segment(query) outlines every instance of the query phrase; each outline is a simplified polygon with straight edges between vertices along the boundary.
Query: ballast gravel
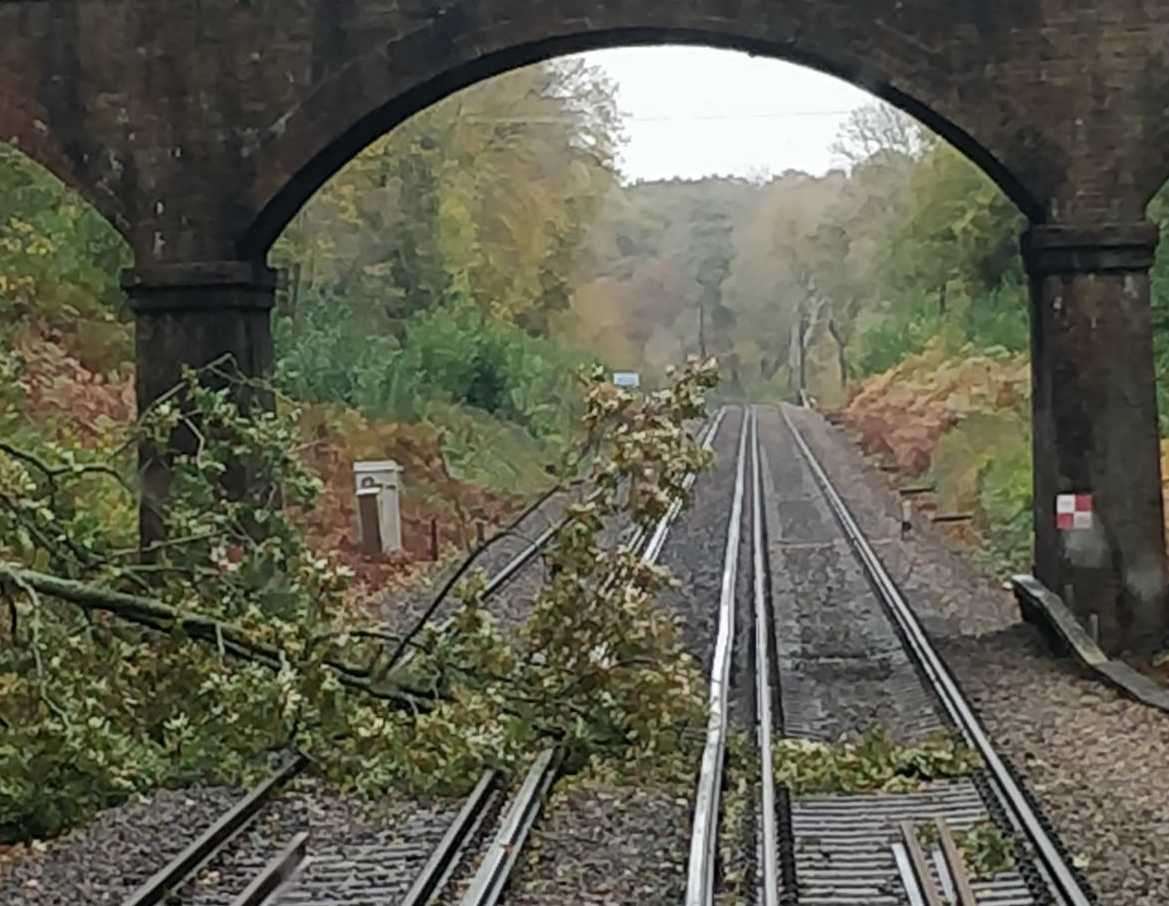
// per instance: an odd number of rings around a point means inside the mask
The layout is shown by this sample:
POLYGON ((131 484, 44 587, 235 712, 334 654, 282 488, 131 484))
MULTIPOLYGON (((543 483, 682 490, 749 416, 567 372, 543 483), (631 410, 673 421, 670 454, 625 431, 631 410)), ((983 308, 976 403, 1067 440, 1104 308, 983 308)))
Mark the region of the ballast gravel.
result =
POLYGON ((953 635, 976 635, 1010 626, 1020 620, 1012 593, 1002 587, 1006 576, 994 576, 974 565, 969 551, 962 550, 925 519, 914 518, 912 530, 902 536, 900 498, 887 476, 869 465, 844 430, 834 426, 814 412, 787 407, 787 413, 819 461, 877 553, 933 637, 953 635))
MULTIPOLYGON (((278 902, 286 906, 333 901, 356 906, 376 906, 404 895, 462 803, 458 801, 419 801, 407 798, 372 801, 339 792, 316 778, 304 777, 292 781, 265 806, 256 820, 182 890, 181 901, 198 906, 225 906, 235 899, 267 861, 299 831, 309 831, 309 867, 278 902)), ((156 792, 102 812, 88 824, 0 868, 0 903, 42 906, 86 906, 123 903, 138 887, 237 802, 244 791, 227 787, 156 792)))
POLYGON ((906 742, 921 739, 945 725, 931 693, 925 688, 879 598, 875 594, 801 453, 789 428, 773 409, 759 408, 758 429, 765 462, 764 476, 777 670, 783 701, 783 735, 825 741, 858 735, 874 725, 881 725, 893 738, 906 742))
MULTIPOLYGON (((659 563, 669 569, 678 586, 662 591, 658 598, 663 610, 679 618, 682 637, 689 651, 701 663, 703 675, 709 676, 718 628, 718 610, 729 518, 737 474, 737 460, 743 412, 741 406, 728 409, 713 443, 715 460, 710 470, 696 480, 688 507, 682 511, 670 532, 659 558, 659 563)), ((748 533, 744 540, 749 546, 750 538, 748 533)))
MULTIPOLYGON (((497 573, 548 530, 562 519, 566 508, 575 499, 573 492, 558 492, 529 513, 510 531, 498 527, 499 536, 486 547, 476 559, 469 572, 480 570, 489 578, 497 573)), ((427 610, 436 596, 462 563, 462 556, 408 588, 384 596, 375 604, 388 632, 399 633, 409 631, 427 610)), ((544 578, 543 561, 537 556, 517 572, 507 586, 489 600, 488 609, 503 625, 519 625, 526 619, 544 578)), ((437 623, 452 616, 459 606, 455 595, 449 594, 433 613, 432 620, 437 623)))
POLYGON ((687 796, 672 798, 662 791, 625 788, 581 787, 554 796, 522 858, 521 865, 505 900, 508 906, 556 906, 569 903, 644 906, 675 906, 684 899, 691 807, 687 796))
POLYGON ((94 904, 120 904, 145 880, 181 851, 190 839, 215 821, 243 792, 229 787, 184 790, 160 790, 147 797, 137 797, 117 807, 104 810, 83 827, 34 848, 0 866, 0 903, 10 906, 25 904, 40 906, 78 906, 94 904))
POLYGON ((1169 901, 1169 715, 1129 700, 1089 676, 1071 659, 1053 657, 1036 628, 1021 622, 1012 596, 1001 588, 1004 576, 991 576, 951 547, 943 535, 927 523, 915 524, 908 538, 899 539, 898 498, 887 478, 866 463, 845 432, 811 412, 790 413, 856 517, 889 540, 879 551, 918 614, 926 617, 938 647, 999 748, 1022 775, 1098 898, 1106 906, 1165 906, 1169 901))
POLYGON ((380 906, 404 896, 462 803, 455 801, 423 802, 405 796, 373 800, 343 793, 316 778, 304 777, 292 781, 242 834, 184 888, 180 897, 191 906, 229 906, 274 855, 299 832, 308 832, 307 866, 272 906, 308 906, 329 901, 354 906, 380 906))

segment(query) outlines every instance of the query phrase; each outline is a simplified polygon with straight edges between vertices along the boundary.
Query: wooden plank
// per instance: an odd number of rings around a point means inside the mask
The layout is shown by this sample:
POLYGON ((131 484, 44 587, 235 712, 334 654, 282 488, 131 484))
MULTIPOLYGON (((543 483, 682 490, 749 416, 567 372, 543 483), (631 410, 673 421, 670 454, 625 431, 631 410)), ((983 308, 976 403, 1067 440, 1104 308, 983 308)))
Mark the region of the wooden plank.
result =
POLYGON ((1024 618, 1033 623, 1036 615, 1040 616, 1043 622, 1055 630, 1073 655, 1084 664, 1094 669, 1109 660, 1086 630, 1064 604, 1062 600, 1031 575, 1016 575, 1010 579, 1021 608, 1025 611, 1024 618))
POLYGON ((1112 684, 1139 701, 1150 706, 1169 712, 1169 689, 1123 662, 1111 660, 1097 668, 1112 684))

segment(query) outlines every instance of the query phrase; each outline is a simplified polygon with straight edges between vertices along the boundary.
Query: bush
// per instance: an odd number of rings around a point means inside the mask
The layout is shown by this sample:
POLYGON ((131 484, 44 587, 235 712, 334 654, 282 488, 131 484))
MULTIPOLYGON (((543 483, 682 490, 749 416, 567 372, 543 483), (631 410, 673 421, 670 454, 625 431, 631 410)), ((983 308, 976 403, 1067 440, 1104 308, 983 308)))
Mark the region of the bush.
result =
POLYGON ((1020 434, 1018 443, 998 452, 987 464, 979 477, 979 502, 988 549, 996 565, 1012 571, 1025 571, 1031 569, 1033 532, 1031 451, 1029 434, 1020 434))
POLYGON ((399 365, 403 355, 398 343, 369 318, 361 319, 342 300, 318 299, 304 306, 297 321, 285 314, 277 314, 274 325, 276 352, 275 382, 279 388, 293 398, 308 402, 341 403, 369 414, 390 415, 404 419, 417 418, 417 392, 411 373, 399 365))
POLYGON ((940 311, 936 296, 917 295, 892 303, 886 317, 861 334, 858 364, 862 376, 880 373, 921 352, 933 337, 942 337, 946 349, 953 354, 971 351, 1002 350, 1025 353, 1030 345, 1029 322, 1025 289, 1017 284, 1009 284, 974 297, 952 294, 945 312, 940 311))
POLYGON ((864 332, 859 339, 861 348, 857 363, 861 375, 865 376, 886 371, 898 364, 906 358, 921 352, 931 338, 940 333, 943 322, 936 300, 932 297, 915 296, 891 306, 888 316, 864 332))
POLYGON ((119 269, 132 263, 129 248, 113 226, 79 196, 14 147, 0 141, 0 330, 15 324, 39 324, 59 334, 64 347, 91 371, 113 371, 131 359, 133 343, 128 323, 129 313, 118 279, 119 269))
POLYGON ((1030 346, 1030 329, 1026 288, 1012 283, 975 298, 964 304, 963 339, 979 349, 1001 348, 1011 352, 1028 353, 1030 346))
POLYGON ((546 338, 532 336, 515 325, 486 316, 473 303, 457 300, 407 322, 406 360, 415 370, 427 397, 457 403, 461 402, 527 427, 537 437, 556 433, 564 426, 564 405, 576 395, 573 376, 586 357, 569 352, 546 338))
POLYGON ((283 315, 277 319, 277 385, 296 399, 315 402, 339 402, 359 409, 368 417, 410 420, 425 418, 431 402, 467 405, 522 426, 539 439, 560 435, 575 413, 572 402, 577 396, 573 376, 586 357, 566 350, 546 338, 531 336, 516 325, 487 316, 471 302, 455 299, 435 309, 415 315, 405 321, 400 341, 387 333, 390 327, 369 316, 360 319, 343 301, 320 300, 306 307, 299 323, 283 315))

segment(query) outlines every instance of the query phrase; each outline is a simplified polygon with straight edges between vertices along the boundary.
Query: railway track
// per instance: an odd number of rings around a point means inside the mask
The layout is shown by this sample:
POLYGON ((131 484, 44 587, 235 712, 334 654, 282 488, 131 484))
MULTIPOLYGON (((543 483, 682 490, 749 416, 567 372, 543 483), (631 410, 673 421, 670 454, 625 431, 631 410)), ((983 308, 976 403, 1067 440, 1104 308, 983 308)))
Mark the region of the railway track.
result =
MULTIPOLYGON (((558 769, 561 753, 551 748, 539 754, 506 808, 501 811, 505 783, 497 771, 486 771, 459 808, 398 817, 406 826, 385 831, 349 825, 343 838, 313 835, 311 815, 329 807, 326 799, 314 801, 312 795, 290 790, 307 765, 306 759, 296 754, 240 799, 124 901, 123 906, 153 906, 164 903, 191 906, 301 906, 326 903, 330 906, 419 906, 436 901, 484 828, 494 820, 499 825, 461 902, 470 906, 488 906, 497 902, 558 769)), ((557 533, 549 528, 506 562, 489 580, 483 597, 497 594, 536 557, 557 533)), ((652 532, 634 532, 624 540, 649 561, 655 561, 682 506, 678 503, 665 515, 652 532)), ((699 433, 705 446, 711 445, 726 412, 723 407, 699 433)), ((411 659, 408 655, 399 658, 398 672, 404 671, 411 659)))
POLYGON ((380 827, 377 819, 328 815, 331 797, 329 791, 283 790, 306 765, 298 756, 257 786, 133 893, 122 906, 151 906, 157 904, 256 906, 260 904, 353 904, 393 903, 414 906, 425 903, 444 883, 480 819, 499 801, 501 779, 495 771, 486 771, 460 806, 401 816, 403 823, 392 828, 380 827), (342 830, 339 835, 316 835, 312 824, 321 819, 342 830))
POLYGON ((745 422, 725 554, 719 628, 711 676, 709 726, 696 788, 685 906, 711 906, 720 892, 719 842, 729 834, 755 851, 754 879, 745 899, 766 906, 998 906, 1087 906, 1097 901, 1066 856, 1032 799, 1000 756, 913 612, 784 408, 752 407, 745 422), (979 755, 981 766, 966 775, 925 781, 910 793, 792 794, 776 781, 771 747, 784 738, 830 741, 876 722, 885 726, 896 740, 915 741, 936 730, 949 730, 979 755), (751 840, 743 843, 740 829, 719 827, 728 733, 735 695, 748 695, 758 763, 751 840), (989 821, 1013 850, 1013 866, 978 878, 956 842, 960 833, 989 821), (735 601, 736 575, 750 568, 752 601, 735 601), (740 533, 750 534, 751 562, 739 564, 740 533), (735 640, 751 639, 749 656, 735 659, 735 640), (735 678, 732 663, 746 662, 752 676, 735 678))
MULTIPOLYGON (((509 802, 497 829, 458 901, 459 906, 494 906, 499 902, 510 879, 511 872, 538 817, 544 800, 554 783, 558 766, 563 753, 554 748, 548 748, 535 759, 522 784, 509 802)), ((671 529, 681 512, 683 504, 677 501, 650 532, 637 532, 626 542, 635 550, 640 550, 642 558, 646 563, 655 563, 660 556, 671 529)), ((723 424, 728 407, 722 407, 701 434, 703 446, 710 450, 723 424)), ((685 489, 689 491, 697 477, 693 473, 685 480, 685 489)))

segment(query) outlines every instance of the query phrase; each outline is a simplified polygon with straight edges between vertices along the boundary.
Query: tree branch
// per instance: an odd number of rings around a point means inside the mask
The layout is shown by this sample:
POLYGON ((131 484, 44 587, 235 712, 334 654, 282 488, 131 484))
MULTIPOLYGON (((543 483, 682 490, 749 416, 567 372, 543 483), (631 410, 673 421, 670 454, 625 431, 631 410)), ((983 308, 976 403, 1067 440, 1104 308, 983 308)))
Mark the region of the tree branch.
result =
MULTIPOLYGON (((82 582, 31 571, 10 563, 0 563, 0 582, 6 580, 30 595, 34 605, 39 604, 38 593, 71 603, 87 611, 98 610, 107 612, 127 621, 164 633, 180 629, 193 638, 237 656, 278 671, 284 652, 278 647, 255 641, 241 628, 210 617, 184 612, 153 599, 90 586, 82 582)), ((430 704, 415 693, 395 686, 381 687, 363 675, 361 669, 336 660, 325 660, 324 665, 333 671, 341 684, 376 698, 392 702, 404 709, 427 710, 430 704)))
POLYGON ((553 496, 564 489, 564 485, 558 482, 540 496, 520 513, 506 528, 487 539, 467 556, 453 574, 444 584, 436 596, 406 634, 402 636, 383 669, 383 673, 388 673, 396 664, 457 583, 467 572, 476 560, 492 546, 500 540, 516 531, 519 525, 537 509, 553 496))

